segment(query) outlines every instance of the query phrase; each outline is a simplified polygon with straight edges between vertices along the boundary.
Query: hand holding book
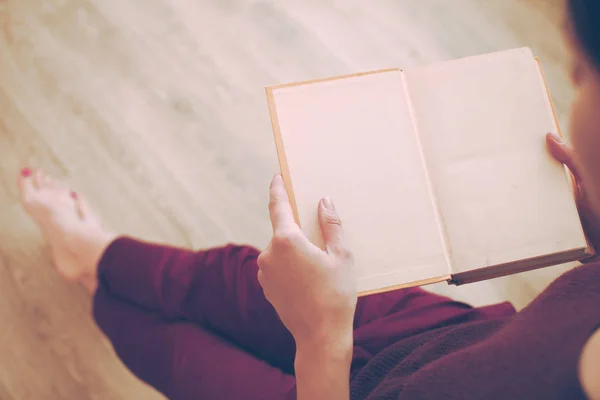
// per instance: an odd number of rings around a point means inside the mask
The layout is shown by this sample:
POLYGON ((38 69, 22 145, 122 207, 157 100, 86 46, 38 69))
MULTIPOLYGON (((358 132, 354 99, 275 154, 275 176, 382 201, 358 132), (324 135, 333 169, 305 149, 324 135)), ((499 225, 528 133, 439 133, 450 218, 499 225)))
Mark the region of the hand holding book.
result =
POLYGON ((265 296, 276 310, 281 320, 292 334, 298 348, 310 348, 318 351, 320 347, 334 349, 352 347, 353 318, 357 299, 356 282, 354 271, 353 259, 345 241, 343 228, 332 201, 327 198, 321 200, 318 207, 319 223, 325 243, 325 249, 320 249, 309 241, 295 221, 281 176, 277 175, 273 180, 270 190, 270 215, 273 228, 273 237, 269 245, 258 258, 258 279, 264 291, 265 296))
MULTIPOLYGON (((539 62, 529 49, 516 49, 415 68, 382 70, 266 88, 282 174, 296 221, 313 244, 323 247, 315 205, 324 193, 332 196, 345 223, 346 239, 356 258, 359 293, 364 294, 443 281, 462 284, 586 258, 593 253, 579 217, 574 196, 566 170, 551 158, 544 146, 545 133, 560 130, 539 62), (374 196, 378 199, 377 207, 371 207, 374 196)), ((566 147, 557 147, 558 160, 573 166, 566 147)), ((579 207, 585 215, 585 205, 580 201, 579 207)))
MULTIPOLYGON (((600 248, 600 218, 593 210, 589 202, 589 198, 586 194, 585 183, 580 174, 577 165, 576 156, 572 148, 557 134, 550 132, 547 136, 547 142, 548 148, 552 156, 567 167, 573 176, 573 183, 576 200, 583 227, 587 237, 593 247, 597 249, 600 248)), ((598 255, 582 261, 589 262, 597 260, 598 255)))
POLYGON ((273 238, 266 250, 261 253, 257 261, 259 267, 258 278, 267 299, 274 307, 283 323, 292 334, 296 343, 296 355, 294 365, 298 400, 320 399, 345 400, 350 399, 349 384, 353 345, 353 323, 357 299, 356 280, 353 271, 353 259, 345 241, 343 228, 332 201, 328 198, 320 199, 318 211, 318 221, 325 244, 325 249, 320 249, 310 242, 296 223, 281 175, 276 175, 271 183, 269 208, 273 231, 273 238))

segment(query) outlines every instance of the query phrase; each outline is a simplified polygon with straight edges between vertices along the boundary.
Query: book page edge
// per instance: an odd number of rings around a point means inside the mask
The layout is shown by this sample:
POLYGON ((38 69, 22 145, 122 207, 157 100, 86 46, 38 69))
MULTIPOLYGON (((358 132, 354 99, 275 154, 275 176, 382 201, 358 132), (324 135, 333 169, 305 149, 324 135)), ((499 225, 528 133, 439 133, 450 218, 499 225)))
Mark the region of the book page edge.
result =
POLYGON ((267 87, 266 90, 267 101, 269 109, 272 128, 279 162, 280 170, 288 197, 294 216, 295 221, 299 227, 300 225, 300 221, 290 173, 280 128, 273 92, 273 87, 267 87))
POLYGON ((452 279, 452 275, 445 275, 443 276, 437 277, 396 285, 391 286, 378 289, 369 290, 360 292, 358 295, 360 297, 388 292, 406 288, 417 287, 438 283, 443 282, 450 282, 452 279))

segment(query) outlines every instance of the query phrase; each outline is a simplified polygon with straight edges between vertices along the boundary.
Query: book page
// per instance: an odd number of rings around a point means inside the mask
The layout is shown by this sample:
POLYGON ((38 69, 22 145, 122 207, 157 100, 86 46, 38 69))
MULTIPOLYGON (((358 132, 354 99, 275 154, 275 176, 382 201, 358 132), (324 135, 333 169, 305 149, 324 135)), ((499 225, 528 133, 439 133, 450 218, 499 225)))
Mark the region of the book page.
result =
POLYGON ((552 159, 545 146, 545 133, 558 131, 541 71, 529 49, 517 49, 442 63, 437 65, 407 70, 405 75, 417 125, 447 237, 453 272, 457 273, 587 247, 567 176, 563 167, 552 159))
POLYGON ((271 111, 276 115, 275 132, 280 131, 284 160, 287 164, 301 227, 313 243, 322 246, 322 238, 317 218, 318 204, 322 197, 330 195, 343 222, 348 244, 355 257, 360 292, 393 286, 449 274, 449 269, 421 154, 406 98, 400 71, 392 70, 316 82, 270 88, 271 111))

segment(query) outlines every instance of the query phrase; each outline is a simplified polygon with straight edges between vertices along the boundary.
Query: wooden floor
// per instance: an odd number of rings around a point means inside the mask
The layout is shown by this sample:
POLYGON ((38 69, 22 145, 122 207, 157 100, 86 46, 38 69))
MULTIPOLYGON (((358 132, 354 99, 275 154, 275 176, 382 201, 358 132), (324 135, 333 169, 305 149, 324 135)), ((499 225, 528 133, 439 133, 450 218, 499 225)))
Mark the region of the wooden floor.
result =
MULTIPOLYGON (((267 211, 267 184, 278 167, 263 89, 265 85, 379 68, 415 65, 525 45, 532 47, 542 61, 564 127, 571 91, 567 80, 565 50, 560 40, 562 9, 559 0, 371 0, 310 0, 291 2, 268 0, 0 0, 0 324, 0 400, 160 399, 125 371, 89 317, 90 299, 80 288, 64 284, 50 268, 49 254, 35 226, 26 218, 17 201, 15 177, 23 165, 45 168, 87 195, 112 229, 150 239, 185 246, 209 246, 233 241, 265 246, 270 232, 267 211)), ((560 267, 458 288, 438 286, 433 289, 479 304, 509 299, 522 307, 565 267, 560 267)))

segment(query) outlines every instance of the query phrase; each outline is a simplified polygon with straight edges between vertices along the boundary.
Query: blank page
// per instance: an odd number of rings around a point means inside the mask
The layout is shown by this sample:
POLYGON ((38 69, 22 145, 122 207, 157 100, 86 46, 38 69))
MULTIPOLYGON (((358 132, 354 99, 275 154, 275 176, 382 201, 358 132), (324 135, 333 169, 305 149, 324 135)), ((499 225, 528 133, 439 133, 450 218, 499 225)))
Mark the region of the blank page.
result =
POLYGON ((587 247, 568 180, 563 167, 552 159, 545 147, 545 133, 558 131, 541 71, 529 49, 517 49, 442 63, 432 66, 407 70, 405 76, 433 187, 447 234, 452 269, 454 273, 587 247))
POLYGON ((322 246, 322 239, 317 218, 318 203, 323 196, 331 196, 343 221, 348 244, 355 256, 360 292, 374 290, 449 274, 449 269, 421 154, 408 107, 401 72, 394 70, 309 83, 283 86, 271 89, 270 101, 273 102, 295 198, 301 227, 313 243, 322 246))

